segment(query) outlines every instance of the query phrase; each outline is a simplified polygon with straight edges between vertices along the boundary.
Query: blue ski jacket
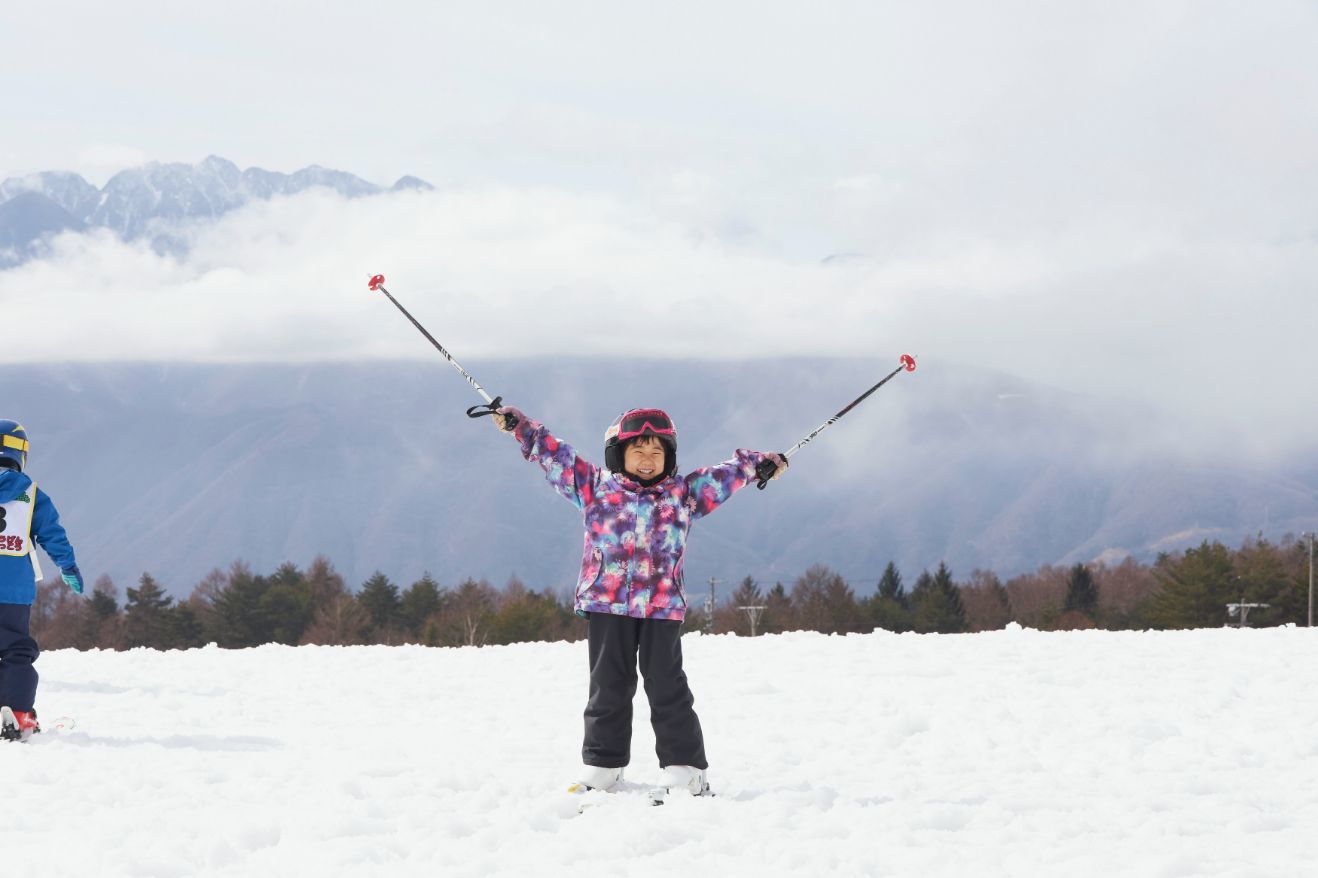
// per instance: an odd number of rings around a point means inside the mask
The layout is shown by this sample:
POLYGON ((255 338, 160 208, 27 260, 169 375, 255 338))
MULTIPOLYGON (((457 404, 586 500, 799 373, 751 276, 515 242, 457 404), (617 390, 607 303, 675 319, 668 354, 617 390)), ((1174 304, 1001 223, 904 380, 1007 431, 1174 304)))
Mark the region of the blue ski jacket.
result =
MULTIPOLYGON (((54 504, 46 494, 38 488, 34 492, 32 479, 25 474, 0 467, 0 503, 9 503, 27 495, 34 503, 30 536, 63 571, 77 566, 75 556, 54 504)), ((0 604, 32 605, 36 597, 36 577, 31 557, 0 554, 0 604)))

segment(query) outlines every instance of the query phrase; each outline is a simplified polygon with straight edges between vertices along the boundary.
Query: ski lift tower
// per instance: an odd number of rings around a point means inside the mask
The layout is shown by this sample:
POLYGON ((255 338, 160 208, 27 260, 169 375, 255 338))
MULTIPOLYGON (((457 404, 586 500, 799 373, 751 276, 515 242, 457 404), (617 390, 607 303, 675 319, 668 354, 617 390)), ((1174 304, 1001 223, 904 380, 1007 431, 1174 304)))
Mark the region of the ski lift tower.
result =
POLYGON ((1267 608, 1271 605, 1267 603, 1251 603, 1240 602, 1226 604, 1227 611, 1229 616, 1234 617, 1238 616, 1239 620, 1236 627, 1241 628, 1248 627, 1247 622, 1247 618, 1249 610, 1257 608, 1267 608))
POLYGON ((723 581, 714 577, 710 577, 709 582, 709 592, 705 602, 706 618, 705 633, 711 635, 715 633, 715 625, 714 616, 717 604, 716 599, 716 584, 723 581))
POLYGON ((754 637, 756 634, 758 623, 762 615, 766 608, 763 604, 755 606, 740 606, 736 609, 747 613, 750 626, 750 636, 754 637))

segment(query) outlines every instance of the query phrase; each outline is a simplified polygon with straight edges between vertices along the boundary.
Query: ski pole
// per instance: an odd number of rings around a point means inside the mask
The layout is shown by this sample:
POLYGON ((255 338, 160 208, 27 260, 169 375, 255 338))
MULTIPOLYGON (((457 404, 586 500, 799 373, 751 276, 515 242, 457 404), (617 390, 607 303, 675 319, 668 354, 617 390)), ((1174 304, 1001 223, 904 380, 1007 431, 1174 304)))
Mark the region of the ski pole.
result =
MULTIPOLYGON (((782 455, 786 460, 815 438, 902 371, 913 372, 917 366, 915 360, 911 355, 903 354, 900 359, 900 365, 894 370, 782 455)), ((757 488, 763 490, 776 471, 776 466, 771 460, 764 460, 756 468, 757 488)))
MULTIPOLYGON (((370 278, 368 286, 370 290, 383 292, 389 299, 439 352, 452 364, 475 389, 487 404, 474 406, 466 410, 468 417, 475 418, 487 415, 495 415, 502 404, 502 397, 492 398, 467 370, 462 367, 449 353, 399 301, 384 287, 385 279, 381 273, 370 278)), ((516 419, 511 416, 505 416, 506 420, 510 420, 509 427, 516 427, 516 419)))

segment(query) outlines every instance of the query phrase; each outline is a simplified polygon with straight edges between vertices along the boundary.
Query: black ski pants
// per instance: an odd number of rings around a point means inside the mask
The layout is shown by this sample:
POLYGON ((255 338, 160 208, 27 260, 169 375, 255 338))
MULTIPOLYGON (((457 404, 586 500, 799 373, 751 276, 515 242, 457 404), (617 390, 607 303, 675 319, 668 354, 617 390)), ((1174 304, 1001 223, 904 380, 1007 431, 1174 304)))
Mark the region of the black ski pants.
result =
POLYGON ((588 619, 588 649, 590 672, 589 699, 584 714, 583 762, 588 765, 613 768, 629 765, 634 697, 636 691, 638 662, 649 704, 660 766, 689 765, 702 769, 707 768, 702 731, 682 663, 680 621, 636 618, 591 612, 588 619))
POLYGON ((38 681, 38 675, 33 665, 39 654, 38 642, 30 635, 31 606, 27 605, 9 604, 0 604, 0 706, 7 706, 16 711, 29 711, 33 710, 38 681))

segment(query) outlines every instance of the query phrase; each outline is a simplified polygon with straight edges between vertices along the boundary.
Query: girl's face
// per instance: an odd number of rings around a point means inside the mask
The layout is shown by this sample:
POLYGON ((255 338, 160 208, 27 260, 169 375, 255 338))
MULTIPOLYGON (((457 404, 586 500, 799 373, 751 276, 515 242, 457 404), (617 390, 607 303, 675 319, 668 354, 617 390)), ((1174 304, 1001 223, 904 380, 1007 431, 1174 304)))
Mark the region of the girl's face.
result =
POLYGON ((645 480, 657 477, 664 471, 666 450, 663 443, 655 436, 643 436, 630 442, 624 450, 624 470, 630 475, 645 480))

